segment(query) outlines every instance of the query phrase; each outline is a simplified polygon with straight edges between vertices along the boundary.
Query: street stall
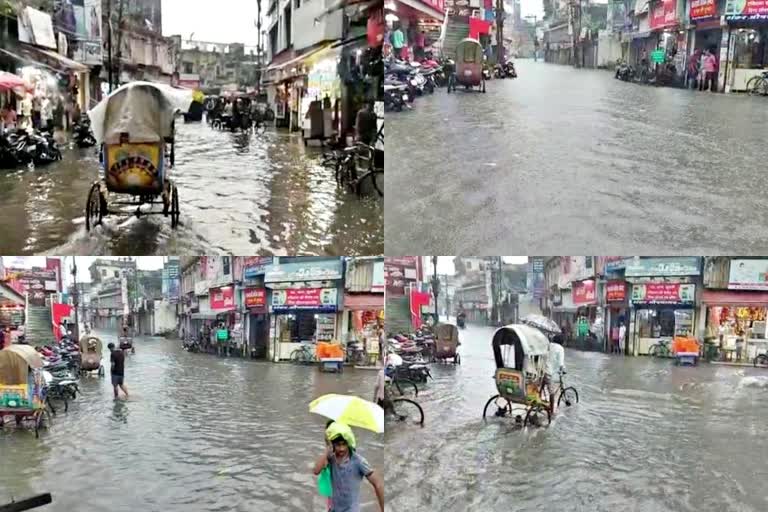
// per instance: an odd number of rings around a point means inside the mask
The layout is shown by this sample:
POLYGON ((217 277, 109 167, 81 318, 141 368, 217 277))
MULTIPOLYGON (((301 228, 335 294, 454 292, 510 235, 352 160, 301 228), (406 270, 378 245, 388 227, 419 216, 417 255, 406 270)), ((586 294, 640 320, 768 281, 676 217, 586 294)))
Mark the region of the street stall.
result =
MULTIPOLYGON (((628 324, 628 306, 629 308, 627 289, 627 284, 622 280, 611 280, 605 283, 606 329, 607 338, 606 342, 614 344, 618 341, 619 347, 622 353, 626 353, 626 339, 620 339, 620 328, 622 324, 626 327, 628 324)), ((610 347, 606 347, 606 351, 610 351, 610 347)))

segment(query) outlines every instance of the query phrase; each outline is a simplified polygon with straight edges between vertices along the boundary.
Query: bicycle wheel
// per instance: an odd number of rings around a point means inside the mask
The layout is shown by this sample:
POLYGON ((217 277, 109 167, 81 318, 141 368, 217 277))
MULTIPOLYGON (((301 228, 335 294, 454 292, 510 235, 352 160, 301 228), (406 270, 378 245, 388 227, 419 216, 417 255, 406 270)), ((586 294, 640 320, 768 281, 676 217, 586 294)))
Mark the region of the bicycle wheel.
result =
POLYGON ((394 382, 394 388, 396 389, 400 396, 410 396, 412 393, 412 396, 418 396, 418 387, 415 382, 407 379, 395 379, 394 382))
POLYGON ((394 416, 401 422, 406 422, 417 425, 423 426, 424 422, 424 412, 420 405, 416 402, 407 398, 396 398, 392 400, 393 408, 392 406, 394 416))
POLYGON ((658 345, 653 345, 649 348, 648 355, 652 357, 660 357, 661 355, 660 353, 662 349, 661 345, 656 344, 658 345))
POLYGON ((561 389, 557 401, 558 409, 563 402, 569 407, 578 403, 579 401, 579 395, 577 390, 571 386, 561 389))
POLYGON ((299 349, 297 349, 292 352, 290 357, 290 361, 295 364, 299 364, 303 363, 303 351, 299 349))
POLYGON ((750 95, 757 94, 762 94, 764 89, 763 84, 764 80, 762 76, 754 76, 748 80, 746 86, 746 90, 750 95))
POLYGON ((523 423, 524 427, 531 426, 548 426, 551 421, 551 411, 549 407, 538 403, 529 407, 523 423))
POLYGON ((490 398, 485 405, 483 412, 483 418, 504 417, 512 415, 512 404, 505 398, 497 394, 490 398), (490 406, 493 404, 495 408, 490 406))
POLYGON ((758 367, 763 368, 768 368, 768 355, 764 354, 759 354, 761 355, 756 356, 753 363, 756 368, 758 367))

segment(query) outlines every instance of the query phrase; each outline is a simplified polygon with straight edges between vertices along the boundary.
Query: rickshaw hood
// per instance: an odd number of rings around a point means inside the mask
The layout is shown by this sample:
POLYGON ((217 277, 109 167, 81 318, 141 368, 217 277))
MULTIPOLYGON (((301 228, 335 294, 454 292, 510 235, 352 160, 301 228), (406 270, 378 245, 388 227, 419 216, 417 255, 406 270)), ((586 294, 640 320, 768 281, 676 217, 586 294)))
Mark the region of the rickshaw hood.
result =
POLYGON ((24 345, 13 345, 0 351, 0 384, 13 385, 23 384, 27 382, 27 376, 30 367, 37 369, 41 368, 43 364, 42 358, 32 347, 24 345))

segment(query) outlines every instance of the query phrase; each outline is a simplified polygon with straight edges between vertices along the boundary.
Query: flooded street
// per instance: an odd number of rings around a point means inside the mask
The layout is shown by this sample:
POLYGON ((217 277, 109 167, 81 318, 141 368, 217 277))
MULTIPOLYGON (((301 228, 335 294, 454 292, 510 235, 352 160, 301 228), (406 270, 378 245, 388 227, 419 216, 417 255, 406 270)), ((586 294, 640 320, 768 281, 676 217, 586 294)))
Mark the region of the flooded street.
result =
POLYGON ((578 388, 581 403, 561 410, 549 428, 516 429, 510 419, 482 420, 483 405, 496 393, 493 378, 495 367, 491 345, 492 329, 472 326, 461 332, 461 366, 433 364, 433 378, 418 396, 427 417, 424 428, 387 424, 386 480, 388 509, 397 512, 415 510, 462 511, 466 510, 517 511, 596 512, 622 510, 641 512, 673 511, 678 512, 713 511, 760 512, 768 509, 765 487, 768 470, 760 454, 768 453, 766 392, 768 388, 768 371, 706 364, 695 368, 674 367, 670 361, 581 352, 566 349, 567 383, 578 388))
MULTIPOLYGON (((131 399, 114 401, 109 379, 81 378, 82 396, 54 418, 52 428, 36 440, 32 431, 0 430, 0 451, 3 461, 0 471, 0 503, 38 493, 51 492, 55 502, 44 510, 93 512, 108 510, 115 512, 139 510, 188 511, 250 511, 254 510, 323 511, 328 508, 317 492, 311 466, 323 451, 324 418, 307 413, 310 400, 327 393, 357 394, 369 399, 376 380, 376 372, 348 370, 342 375, 320 373, 315 367, 265 363, 182 352, 180 342, 148 337, 136 342, 137 353, 126 358, 126 383, 131 399)), ((355 429, 359 451, 377 470, 383 470, 383 436, 355 429)), ((363 481, 361 495, 364 510, 377 510, 371 485, 363 481)), ((115 338, 98 332, 105 344, 115 338)))
POLYGON ((667 254, 720 252, 736 246, 749 253, 767 245, 765 235, 755 235, 754 227, 768 222, 768 207, 762 185, 762 169, 768 153, 763 134, 768 115, 767 98, 718 94, 645 86, 614 80, 612 72, 577 69, 520 59, 516 80, 491 80, 486 93, 438 90, 433 96, 417 98, 412 111, 386 114, 390 127, 390 148, 386 156, 387 184, 386 237, 389 254, 422 254, 426 252, 442 254, 554 254, 565 245, 573 253, 589 252, 596 246, 604 253, 642 253, 651 242, 656 251, 667 254))
POLYGON ((85 231, 84 209, 90 184, 98 177, 98 158, 94 148, 65 150, 63 162, 42 168, 0 171, 0 230, 4 233, 0 249, 7 254, 175 254, 225 252, 240 254, 370 255, 383 253, 383 200, 361 199, 336 187, 333 171, 320 166, 321 149, 303 147, 300 137, 272 131, 260 136, 211 130, 205 123, 185 124, 180 121, 177 127, 176 166, 170 176, 178 185, 181 210, 181 227, 175 231, 170 228, 170 219, 159 215, 147 217, 112 217, 90 234, 85 231))

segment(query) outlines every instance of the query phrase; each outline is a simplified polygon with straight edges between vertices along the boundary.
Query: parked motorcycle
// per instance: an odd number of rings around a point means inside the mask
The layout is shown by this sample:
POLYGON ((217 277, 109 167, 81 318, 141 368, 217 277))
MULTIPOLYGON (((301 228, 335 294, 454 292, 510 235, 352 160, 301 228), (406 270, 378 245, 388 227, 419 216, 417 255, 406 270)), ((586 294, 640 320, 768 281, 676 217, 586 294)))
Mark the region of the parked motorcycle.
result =
POLYGON ((632 80, 634 75, 634 71, 632 67, 627 64, 627 63, 622 61, 617 65, 616 69, 615 78, 627 82, 632 80))
POLYGON ((91 129, 90 121, 88 117, 84 115, 74 127, 73 136, 74 142, 81 148, 96 146, 96 140, 91 129))

